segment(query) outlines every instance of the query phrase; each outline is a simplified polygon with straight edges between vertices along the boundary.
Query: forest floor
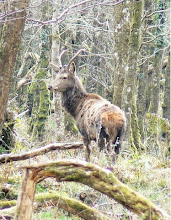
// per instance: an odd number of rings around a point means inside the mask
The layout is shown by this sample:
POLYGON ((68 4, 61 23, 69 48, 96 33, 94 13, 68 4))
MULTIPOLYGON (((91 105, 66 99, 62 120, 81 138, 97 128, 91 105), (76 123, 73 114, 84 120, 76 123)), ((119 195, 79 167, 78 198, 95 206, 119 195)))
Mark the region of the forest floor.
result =
MULTIPOLYGON (((161 208, 171 215, 170 184, 171 170, 169 162, 162 154, 153 154, 147 151, 140 155, 133 153, 132 150, 125 149, 124 148, 115 165, 104 152, 99 152, 95 143, 92 143, 91 150, 92 150, 91 157, 91 162, 100 166, 111 170, 119 180, 126 184, 131 188, 152 201, 157 206, 161 208)), ((37 185, 36 194, 40 193, 55 192, 70 198, 75 198, 94 208, 113 219, 118 220, 134 220, 141 219, 107 196, 101 193, 96 191, 85 185, 73 182, 58 182, 54 179, 48 178, 37 185)), ((78 150, 57 151, 53 151, 43 155, 23 161, 7 163, 8 164, 1 164, 0 169, 0 201, 16 200, 19 192, 24 172, 24 170, 20 169, 22 166, 42 163, 63 159, 77 159, 84 160, 84 149, 76 149, 78 150)), ((80 219, 58 208, 57 201, 46 200, 43 202, 35 202, 33 220, 47 220, 54 219, 65 220, 80 219)), ((33 143, 30 146, 28 135, 24 126, 23 122, 19 121, 15 128, 17 132, 16 146, 13 150, 14 153, 19 153, 43 146, 48 143, 56 142, 53 132, 48 132, 45 143, 33 143), (52 140, 49 139, 53 136, 52 140)), ((63 141, 72 142, 80 140, 80 136, 74 137, 71 135, 66 135, 63 141)))

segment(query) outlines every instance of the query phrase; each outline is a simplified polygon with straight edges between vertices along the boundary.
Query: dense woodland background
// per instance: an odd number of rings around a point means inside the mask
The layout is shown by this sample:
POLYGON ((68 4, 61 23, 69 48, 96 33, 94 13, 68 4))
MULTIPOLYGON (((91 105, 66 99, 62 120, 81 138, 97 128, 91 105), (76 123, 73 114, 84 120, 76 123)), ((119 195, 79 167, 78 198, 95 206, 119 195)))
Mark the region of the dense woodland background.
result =
MULTIPOLYGON (((168 0, 115 0, 89 0, 83 1, 71 0, 37 0, 9 1, 0 1, 0 153, 22 153, 47 144, 57 142, 67 142, 80 141, 81 138, 73 119, 62 108, 59 94, 49 94, 48 85, 55 74, 49 66, 50 61, 58 65, 58 57, 61 51, 68 48, 68 52, 63 58, 63 64, 67 63, 76 51, 84 47, 86 51, 75 59, 78 75, 87 91, 99 94, 124 110, 127 118, 127 130, 121 153, 115 165, 103 152, 99 152, 96 143, 92 143, 91 162, 105 168, 110 168, 120 180, 142 194, 170 213, 169 186, 170 168, 170 50, 169 41, 170 37, 169 16, 170 5, 168 0)), ((112 219, 137 219, 139 218, 108 197, 92 189, 77 183, 60 183, 49 179, 37 185, 36 192, 48 192, 52 190, 56 190, 65 195, 75 198, 80 199, 90 206, 94 207, 112 219)), ((22 179, 22 171, 16 167, 64 158, 75 158, 84 160, 84 149, 57 151, 50 152, 42 156, 19 162, 12 162, 8 164, 0 164, 0 200, 4 201, 17 199, 19 189, 22 179)), ((41 203, 36 202, 34 219, 79 219, 57 208, 56 203, 45 201, 41 203)))

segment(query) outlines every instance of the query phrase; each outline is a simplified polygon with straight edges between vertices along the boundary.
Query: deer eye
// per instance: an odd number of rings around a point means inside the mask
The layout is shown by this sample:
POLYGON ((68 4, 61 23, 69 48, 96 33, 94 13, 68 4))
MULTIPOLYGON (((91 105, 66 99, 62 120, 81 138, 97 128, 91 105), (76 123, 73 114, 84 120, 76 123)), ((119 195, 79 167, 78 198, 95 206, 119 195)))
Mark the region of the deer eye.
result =
POLYGON ((64 75, 63 79, 67 79, 66 75, 65 77, 64 75))

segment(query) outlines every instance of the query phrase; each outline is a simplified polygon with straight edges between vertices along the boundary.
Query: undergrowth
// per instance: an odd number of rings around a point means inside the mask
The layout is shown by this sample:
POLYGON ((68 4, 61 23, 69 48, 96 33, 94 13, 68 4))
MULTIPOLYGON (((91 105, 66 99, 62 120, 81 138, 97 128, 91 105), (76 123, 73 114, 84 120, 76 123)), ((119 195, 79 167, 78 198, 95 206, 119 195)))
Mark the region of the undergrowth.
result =
MULTIPOLYGON (((91 156, 91 162, 100 166, 111 170, 119 180, 126 184, 133 189, 151 200, 155 204, 165 210, 169 214, 171 214, 170 205, 170 183, 171 171, 168 159, 164 158, 162 153, 157 155, 152 154, 146 151, 140 155, 135 154, 129 147, 124 148, 118 158, 117 162, 114 164, 104 152, 99 152, 99 151, 95 143, 92 143, 91 148, 92 151, 91 156)), ((57 182, 55 179, 49 178, 38 184, 36 189, 36 193, 55 191, 62 195, 77 199, 107 215, 112 219, 121 220, 127 219, 134 220, 141 219, 134 214, 126 209, 115 201, 104 195, 82 184, 71 182, 57 182)), ((24 171, 20 167, 25 165, 34 164, 55 160, 66 159, 70 158, 84 160, 84 149, 77 149, 79 150, 58 151, 54 151, 38 157, 23 161, 6 164, 0 166, 0 200, 16 200, 18 195, 24 171)), ((58 208, 57 203, 55 204, 51 201, 44 201, 44 203, 35 202, 33 220, 48 220, 52 219, 67 220, 78 220, 79 218, 68 213, 58 208)), ((16 145, 13 152, 17 153, 39 147, 49 143, 56 142, 54 134, 54 130, 49 132, 43 143, 31 142, 26 131, 27 127, 22 118, 17 123, 15 128, 16 130, 16 145)), ((68 134, 63 137, 63 141, 71 142, 81 140, 80 136, 73 137, 68 134)), ((50 125, 46 128, 50 130, 50 125)))

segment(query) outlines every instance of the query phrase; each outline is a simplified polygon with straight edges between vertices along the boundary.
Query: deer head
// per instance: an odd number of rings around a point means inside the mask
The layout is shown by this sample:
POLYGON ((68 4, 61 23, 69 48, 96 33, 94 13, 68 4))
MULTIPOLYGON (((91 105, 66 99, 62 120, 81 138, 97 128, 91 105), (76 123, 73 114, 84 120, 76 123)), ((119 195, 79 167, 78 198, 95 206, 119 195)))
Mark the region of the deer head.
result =
POLYGON ((72 57, 67 65, 62 65, 62 63, 61 59, 63 55, 68 51, 66 50, 62 51, 62 52, 59 56, 59 66, 56 65, 52 63, 50 63, 50 65, 55 72, 57 73, 55 78, 51 83, 48 88, 51 91, 65 92, 67 90, 73 87, 76 75, 76 67, 74 62, 73 61, 78 55, 80 53, 83 51, 85 51, 85 49, 81 49, 72 57))

